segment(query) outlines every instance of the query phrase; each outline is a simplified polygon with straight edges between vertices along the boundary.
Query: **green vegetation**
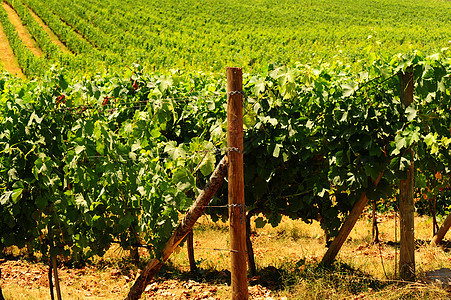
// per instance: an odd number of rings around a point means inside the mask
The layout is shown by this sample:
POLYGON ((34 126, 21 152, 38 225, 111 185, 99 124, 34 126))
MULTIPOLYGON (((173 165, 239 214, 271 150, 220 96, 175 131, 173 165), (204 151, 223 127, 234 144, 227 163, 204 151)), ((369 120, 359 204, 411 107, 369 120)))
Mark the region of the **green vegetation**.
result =
MULTIPOLYGON (((89 246, 90 254, 102 253, 111 242, 118 241, 125 247, 141 244, 150 245, 156 256, 178 222, 178 213, 185 211, 213 169, 225 147, 225 80, 213 76, 184 74, 177 71, 171 75, 145 75, 138 66, 124 80, 114 76, 98 76, 82 81, 70 81, 57 72, 52 72, 44 82, 16 83, 3 79, 0 121, 1 167, 0 178, 3 231, 0 248, 33 240, 58 252, 70 249, 77 254, 89 246)), ((302 65, 292 68, 283 66, 269 71, 265 74, 245 77, 245 173, 247 207, 264 213, 273 226, 279 224, 282 214, 308 221, 320 218, 324 231, 333 236, 351 207, 364 191, 372 199, 388 198, 394 194, 399 180, 412 158, 420 168, 416 180, 418 188, 426 189, 437 173, 448 174, 451 118, 450 63, 445 54, 428 57, 418 54, 397 57, 389 62, 378 60, 356 77, 348 66, 338 65, 316 69, 302 65), (399 101, 399 74, 410 68, 415 74, 417 102, 404 108, 399 101), (380 183, 376 188, 370 183, 383 173, 380 183)), ((218 204, 227 200, 224 194, 218 194, 218 204)), ((437 186, 448 186, 445 178, 437 186)))
POLYGON ((103 253, 113 241, 120 242, 123 247, 138 246, 143 239, 154 247, 157 254, 177 223, 179 211, 185 210, 192 200, 185 192, 195 187, 197 178, 201 179, 213 171, 215 162, 215 151, 205 153, 201 151, 212 150, 223 138, 221 121, 215 136, 209 133, 216 128, 202 118, 216 121, 213 117, 224 108, 220 105, 215 109, 215 96, 208 91, 215 84, 206 78, 174 75, 170 77, 142 75, 138 69, 123 81, 115 77, 99 77, 85 81, 68 83, 61 74, 53 74, 42 83, 32 82, 20 85, 4 78, 1 84, 1 117, 2 124, 1 145, 1 227, 0 248, 35 242, 42 252, 61 253, 80 255, 89 247, 88 256, 103 253))
POLYGON ((17 57, 19 64, 24 71, 27 76, 38 76, 42 75, 46 66, 48 66, 46 61, 41 59, 37 57, 24 45, 17 32, 14 26, 10 21, 8 17, 7 13, 3 7, 0 7, 0 20, 10 43, 12 49, 17 57))
MULTIPOLYGON (((223 72, 225 66, 243 66, 247 71, 254 70, 258 72, 268 69, 268 63, 313 63, 342 61, 348 64, 364 64, 369 51, 389 57, 399 52, 405 53, 417 49, 429 53, 438 52, 441 48, 450 46, 451 26, 451 5, 449 1, 429 0, 418 0, 406 2, 401 0, 339 1, 288 0, 283 2, 271 0, 250 2, 217 0, 201 1, 127 1, 67 0, 55 1, 18 0, 10 2, 16 7, 23 3, 36 12, 69 48, 75 53, 83 55, 88 63, 82 69, 89 73, 95 70, 122 70, 133 63, 146 66, 148 70, 167 70, 174 68, 185 70, 201 70, 205 72, 223 72), (100 69, 91 65, 104 65, 100 69)), ((27 24, 29 19, 21 13, 27 24)), ((59 60, 51 58, 53 63, 59 60)))

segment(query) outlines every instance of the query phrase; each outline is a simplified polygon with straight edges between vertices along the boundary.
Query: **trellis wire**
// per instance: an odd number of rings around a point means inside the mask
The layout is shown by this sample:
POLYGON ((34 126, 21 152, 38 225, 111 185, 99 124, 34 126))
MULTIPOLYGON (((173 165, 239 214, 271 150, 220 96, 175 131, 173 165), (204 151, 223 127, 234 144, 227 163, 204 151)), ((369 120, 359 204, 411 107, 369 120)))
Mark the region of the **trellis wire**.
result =
MULTIPOLYGON (((218 251, 231 252, 236 253, 240 253, 240 251, 231 249, 215 248, 211 248, 197 247, 193 247, 193 249, 200 250, 205 250, 218 251)), ((243 252, 246 253, 248 252, 243 252)))
POLYGON ((244 205, 238 204, 227 204, 223 205, 207 205, 191 206, 194 207, 211 208, 222 208, 237 207, 241 207, 244 205))
MULTIPOLYGON (((190 157, 191 156, 199 154, 213 153, 236 152, 241 153, 243 152, 239 149, 235 147, 226 147, 224 148, 215 148, 195 151, 191 151, 185 152, 186 156, 190 157)), ((125 160, 128 160, 133 161, 138 160, 138 156, 137 158, 132 158, 128 155, 126 154, 122 154, 124 155, 107 156, 109 155, 95 155, 82 157, 80 158, 85 158, 89 160, 104 159, 110 159, 116 157, 120 157, 125 160)), ((168 152, 160 152, 162 153, 151 152, 151 154, 156 154, 161 157, 160 158, 160 160, 170 160, 168 152)))
POLYGON ((151 104, 156 103, 154 104, 164 103, 181 102, 190 103, 190 101, 205 99, 216 99, 222 97, 220 93, 218 93, 214 95, 189 96, 187 97, 179 97, 171 98, 173 97, 168 97, 157 99, 152 99, 132 101, 123 102, 119 101, 112 103, 111 104, 110 100, 126 100, 122 98, 108 97, 104 97, 108 102, 104 104, 103 103, 83 104, 78 105, 74 106, 67 106, 64 104, 55 109, 63 111, 91 110, 106 111, 106 110, 128 105, 134 105, 126 108, 139 108, 143 105, 145 106, 150 103, 151 104))

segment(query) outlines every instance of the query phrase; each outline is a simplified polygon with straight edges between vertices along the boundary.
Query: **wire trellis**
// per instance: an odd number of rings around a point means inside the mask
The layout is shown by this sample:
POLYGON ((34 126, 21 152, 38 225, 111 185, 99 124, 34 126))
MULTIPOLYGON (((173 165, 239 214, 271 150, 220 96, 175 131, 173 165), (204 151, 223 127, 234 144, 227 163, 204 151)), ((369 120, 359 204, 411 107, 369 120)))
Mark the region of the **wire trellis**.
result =
MULTIPOLYGON (((137 161, 141 158, 154 158, 158 157, 159 161, 166 161, 171 160, 170 155, 166 150, 162 152, 154 152, 146 153, 146 155, 138 155, 138 153, 130 152, 133 154, 125 154, 119 155, 121 154, 107 155, 94 155, 80 156, 80 159, 86 159, 91 161, 104 160, 114 160, 115 158, 119 158, 124 161, 137 161), (131 157, 132 155, 136 155, 136 157, 131 157)), ((213 153, 218 155, 227 153, 232 152, 244 153, 239 148, 233 147, 227 147, 223 148, 216 148, 208 149, 193 151, 185 151, 181 156, 187 159, 194 156, 199 155, 204 155, 209 153, 213 153)))
POLYGON ((214 95, 202 95, 183 97, 174 97, 158 98, 154 99, 152 98, 144 100, 129 101, 129 99, 120 98, 112 97, 104 97, 103 103, 83 104, 72 106, 67 106, 63 103, 62 105, 58 103, 58 107, 54 110, 73 112, 79 113, 83 112, 87 110, 96 110, 100 112, 110 112, 115 109, 123 107, 130 109, 137 108, 141 108, 146 106, 149 104, 154 104, 156 107, 162 104, 185 103, 187 104, 204 99, 205 100, 213 100, 218 99, 226 95, 222 96, 219 93, 214 95), (114 99, 114 102, 110 101, 114 99))

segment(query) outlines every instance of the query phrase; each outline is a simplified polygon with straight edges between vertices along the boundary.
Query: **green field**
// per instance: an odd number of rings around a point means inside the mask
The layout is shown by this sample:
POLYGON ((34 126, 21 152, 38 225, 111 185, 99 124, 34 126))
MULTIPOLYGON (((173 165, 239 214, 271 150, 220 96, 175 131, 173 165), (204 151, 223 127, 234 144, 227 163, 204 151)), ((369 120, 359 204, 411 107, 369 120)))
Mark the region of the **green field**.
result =
MULTIPOLYGON (((417 49, 429 54, 451 45, 451 5, 450 1, 427 0, 402 1, 398 0, 336 1, 324 0, 320 1, 302 0, 276 1, 272 0, 243 2, 235 0, 224 1, 171 1, 167 0, 143 1, 57 0, 40 1, 36 0, 9 0, 17 9, 23 3, 36 13, 49 26, 77 57, 55 54, 55 47, 49 47, 45 42, 41 45, 48 59, 41 59, 34 73, 40 73, 37 69, 59 61, 76 71, 121 70, 133 63, 144 65, 149 71, 176 68, 184 70, 223 71, 226 66, 240 66, 250 73, 266 69, 269 64, 334 62, 338 60, 353 64, 366 59, 369 52, 390 56, 399 52, 407 52, 417 49)), ((31 76, 34 72, 25 70, 30 67, 30 57, 27 64, 22 62, 22 68, 31 76)), ((39 27, 32 35, 40 44, 39 27)), ((33 27, 30 21, 25 21, 28 27, 33 27)), ((17 56, 24 55, 15 50, 17 56)))

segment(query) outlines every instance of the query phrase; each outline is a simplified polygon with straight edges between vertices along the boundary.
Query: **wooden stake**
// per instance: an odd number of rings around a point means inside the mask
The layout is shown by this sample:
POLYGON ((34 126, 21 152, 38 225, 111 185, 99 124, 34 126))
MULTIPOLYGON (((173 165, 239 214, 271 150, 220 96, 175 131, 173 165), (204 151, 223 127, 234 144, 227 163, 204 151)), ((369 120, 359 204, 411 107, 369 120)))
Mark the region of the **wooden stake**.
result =
POLYGON ((188 256, 189 260, 190 270, 191 273, 195 273, 197 271, 197 267, 195 262, 194 247, 193 235, 193 231, 192 230, 188 233, 187 238, 187 248, 188 256))
MULTIPOLYGON (((432 213, 433 217, 433 235, 435 235, 439 229, 436 216, 436 195, 434 192, 433 201, 433 209, 432 213)), ((436 182, 436 179, 434 179, 434 182, 436 182)), ((434 188, 435 190, 435 187, 434 188)))
POLYGON ((445 220, 443 224, 437 232, 432 239, 431 243, 434 245, 439 245, 450 228, 451 226, 451 213, 450 213, 445 220))
POLYGON ((48 278, 49 282, 49 290, 51 298, 51 300, 53 300, 55 299, 54 296, 53 281, 52 276, 52 270, 53 266, 52 259, 50 259, 49 262, 48 278))
MULTIPOLYGON (((331 265, 339 251, 349 235, 363 211, 368 201, 365 191, 360 196, 359 200, 355 203, 350 213, 343 224, 339 231, 339 232, 332 242, 322 260, 322 264, 327 265, 325 266, 331 265)), ((383 175, 381 172, 379 176, 374 182, 374 186, 377 186, 383 175)))
POLYGON ((226 68, 227 78, 227 136, 229 164, 228 188, 229 208, 230 235, 231 253, 231 274, 232 300, 243 300, 248 299, 247 271, 246 256, 246 238, 244 188, 243 149, 243 109, 242 68, 226 68))
POLYGON ((58 273, 57 265, 56 256, 52 256, 51 258, 51 262, 53 271, 53 276, 55 281, 55 285, 56 289, 57 299, 60 300, 62 299, 60 287, 60 283, 58 273))
POLYGON ((210 177, 209 180, 195 201, 166 244, 161 256, 161 260, 154 258, 148 263, 131 288, 127 297, 126 300, 136 300, 140 298, 143 291, 179 244, 192 229, 199 217, 204 213, 206 208, 213 196, 222 184, 227 173, 228 160, 226 155, 222 159, 210 177))
POLYGON ((379 239, 379 235, 377 218, 377 214, 376 212, 377 208, 377 204, 376 199, 373 199, 372 208, 372 239, 373 237, 372 243, 374 244, 378 244, 380 243, 379 239))
POLYGON ((365 207, 368 202, 368 197, 367 199, 366 193, 362 193, 359 200, 357 202, 353 207, 350 213, 343 224, 338 234, 334 239, 328 249, 322 260, 322 263, 327 266, 331 264, 335 259, 336 256, 352 230, 363 211, 365 207))
POLYGON ((251 236, 251 217, 261 212, 263 210, 259 208, 255 208, 250 211, 246 214, 246 245, 248 261, 248 266, 249 272, 251 276, 257 276, 256 267, 254 254, 252 242, 250 238, 251 236))
MULTIPOLYGON (((414 163, 412 160, 407 170, 407 178, 404 180, 400 180, 400 194, 399 201, 400 223, 400 254, 399 269, 401 279, 406 280, 414 280, 415 276, 415 261, 414 252, 415 248, 414 231, 414 163)), ((400 95, 403 106, 406 107, 413 103, 414 84, 413 79, 413 72, 410 68, 405 74, 399 73, 400 83, 400 95)), ((410 149, 410 152, 413 158, 413 153, 410 149)))

